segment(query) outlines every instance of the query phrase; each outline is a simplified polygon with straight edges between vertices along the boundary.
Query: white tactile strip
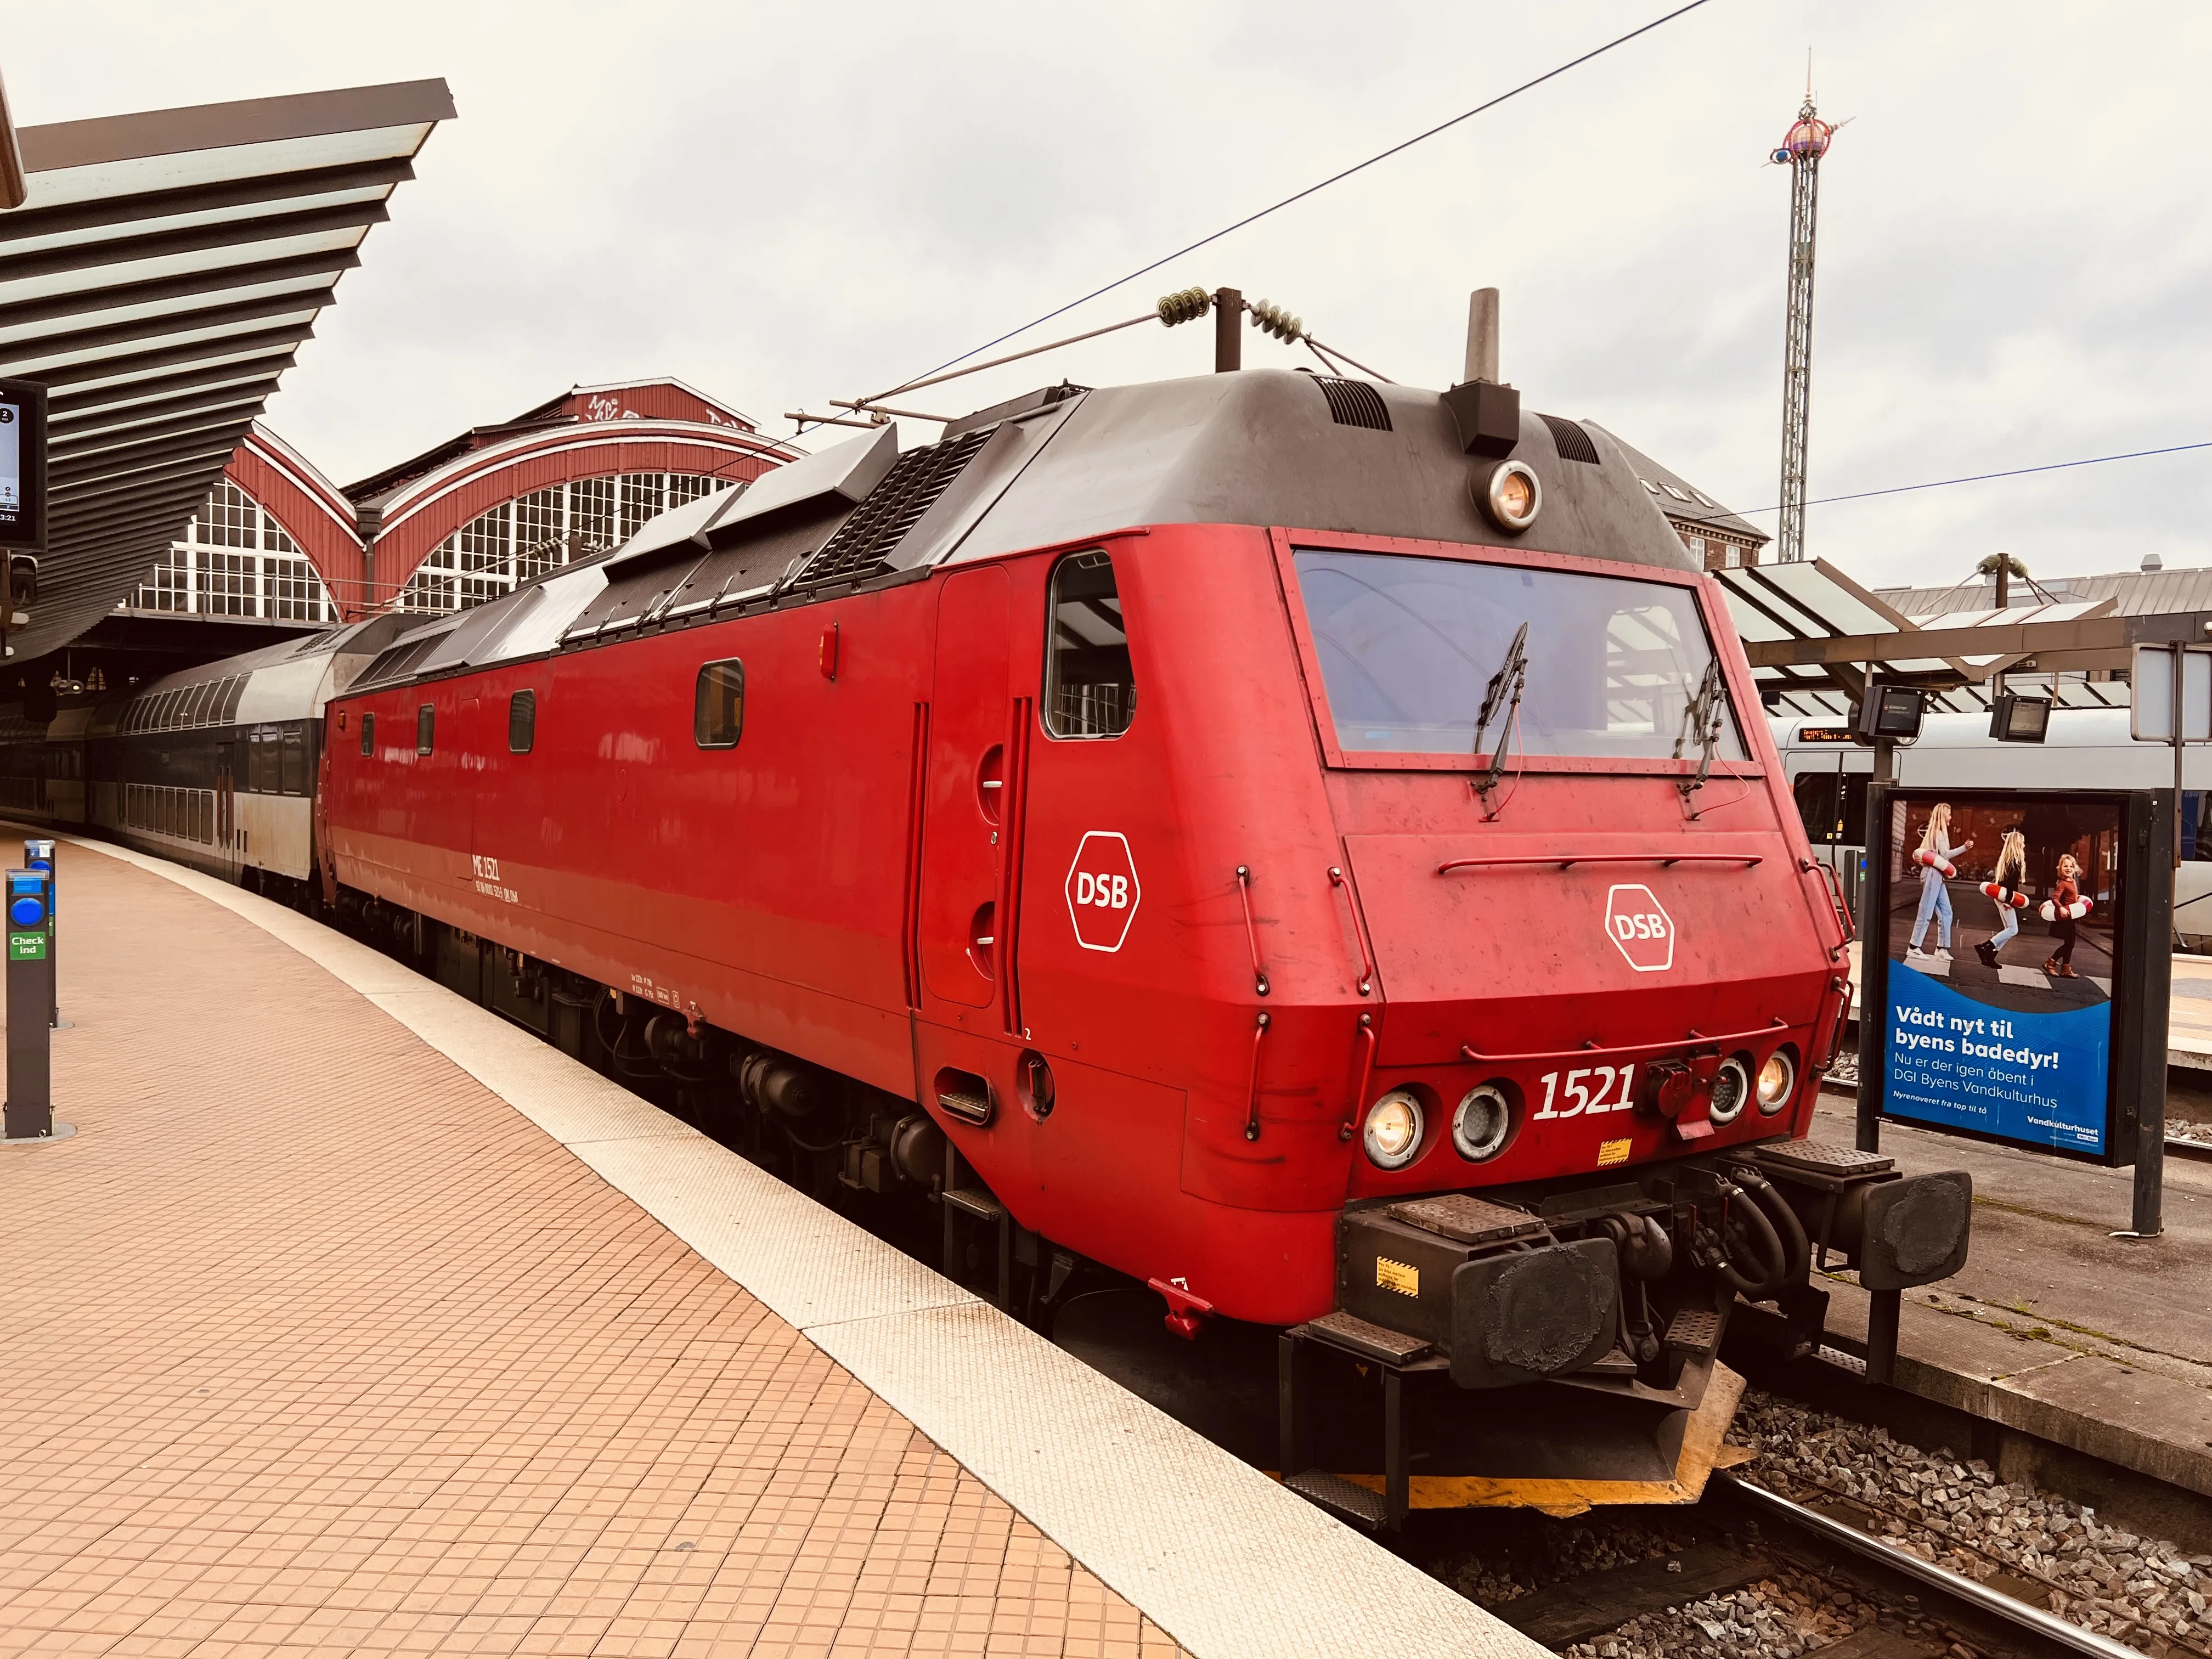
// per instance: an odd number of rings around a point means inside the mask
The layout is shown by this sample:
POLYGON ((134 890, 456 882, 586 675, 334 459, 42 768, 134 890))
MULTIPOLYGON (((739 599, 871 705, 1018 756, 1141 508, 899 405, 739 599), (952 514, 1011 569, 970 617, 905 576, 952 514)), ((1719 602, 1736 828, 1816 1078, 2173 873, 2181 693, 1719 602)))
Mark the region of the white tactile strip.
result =
POLYGON ((72 837, 70 843, 158 874, 243 917, 324 969, 483 1084, 823 1351, 1185 1648, 1206 1659, 1321 1659, 1355 1651, 1388 1652, 1395 1659, 1537 1659, 1547 1651, 1396 1556, 1334 1521, 971 1294, 541 1041, 348 937, 234 885, 125 848, 72 837))

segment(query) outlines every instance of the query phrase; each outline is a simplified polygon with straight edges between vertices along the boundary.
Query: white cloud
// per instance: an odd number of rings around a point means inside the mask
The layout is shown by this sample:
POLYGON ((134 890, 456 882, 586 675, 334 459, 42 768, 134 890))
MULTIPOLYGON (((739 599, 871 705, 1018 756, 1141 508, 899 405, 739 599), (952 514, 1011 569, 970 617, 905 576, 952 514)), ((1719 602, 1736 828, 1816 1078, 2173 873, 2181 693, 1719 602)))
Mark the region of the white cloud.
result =
MULTIPOLYGON (((461 117, 435 137, 270 411, 276 426, 341 478, 366 473, 465 426, 505 418, 569 384, 672 372, 763 416, 883 388, 1659 13, 1664 3, 1018 6, 386 3, 367 8, 12 0, 5 34, 9 93, 24 123, 428 75, 450 80, 461 117)), ((2212 66, 2212 14, 2193 6, 1713 3, 1646 39, 1050 325, 1068 331, 1141 311, 1170 287, 1229 283, 1288 304, 1328 340, 1400 379, 1441 386, 1456 368, 1468 288, 1504 289, 1504 370, 1537 407, 1595 417, 1743 509, 1775 498, 1787 176, 1761 161, 1794 114, 1811 45, 1824 114, 1850 118, 1825 171, 1812 434, 1814 496, 2206 438, 2212 231, 2201 210, 2193 93, 2212 66)), ((1813 510, 1811 547, 1875 580, 1948 578, 2001 546, 2041 574, 2211 561, 2212 452, 1813 510)), ((1143 328, 914 398, 955 412, 1060 376, 1097 382, 1203 372, 1208 331, 1143 328)), ((1249 362, 1283 350, 1251 336, 1249 362)))

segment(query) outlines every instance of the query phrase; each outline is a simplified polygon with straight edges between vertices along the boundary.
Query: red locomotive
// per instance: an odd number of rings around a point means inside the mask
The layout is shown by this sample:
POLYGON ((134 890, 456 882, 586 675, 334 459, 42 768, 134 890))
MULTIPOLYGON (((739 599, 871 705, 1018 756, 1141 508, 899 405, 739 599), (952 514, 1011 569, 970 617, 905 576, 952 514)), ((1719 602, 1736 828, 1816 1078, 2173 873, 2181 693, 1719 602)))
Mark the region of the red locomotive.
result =
POLYGON ((1176 1354, 1239 1353, 1269 1371, 1237 1373, 1197 1415, 1346 1514, 1393 1522, 1410 1505, 1678 1497, 1691 1424, 1729 1410, 1715 1352, 1730 1318, 1757 1320, 1800 1352, 1821 1329, 1808 1264, 1839 1248, 1876 1288, 1954 1273, 1967 1246, 1962 1177, 1900 1177, 1887 1161, 1802 1142, 1849 1000, 1842 908, 1807 847, 1728 615, 1607 432, 1521 410, 1512 389, 1474 381, 1443 394, 1296 373, 1249 372, 1102 390, 1060 386, 975 415, 903 454, 886 428, 663 516, 614 555, 395 638, 324 710, 313 838, 318 896, 472 996, 618 1076, 651 1079, 680 1109, 757 1154, 941 1213, 947 1266, 1085 1347, 1140 1334, 1068 1294, 1108 1280, 1156 1291, 1132 1383, 1174 1406, 1176 1354))

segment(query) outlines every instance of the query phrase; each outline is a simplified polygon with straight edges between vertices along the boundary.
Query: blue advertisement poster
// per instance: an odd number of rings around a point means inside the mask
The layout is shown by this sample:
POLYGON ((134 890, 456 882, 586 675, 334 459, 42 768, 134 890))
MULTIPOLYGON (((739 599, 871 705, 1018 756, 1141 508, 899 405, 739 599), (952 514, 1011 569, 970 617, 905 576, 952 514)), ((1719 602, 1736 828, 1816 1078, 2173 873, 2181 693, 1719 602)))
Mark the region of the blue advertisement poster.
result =
POLYGON ((2118 867, 2123 838, 2120 810, 2112 801, 1977 795, 1955 801, 1908 797, 1891 802, 1887 963, 1883 1001, 1883 1111, 1892 1117, 2096 1158, 2106 1156, 2111 1110, 2118 867))

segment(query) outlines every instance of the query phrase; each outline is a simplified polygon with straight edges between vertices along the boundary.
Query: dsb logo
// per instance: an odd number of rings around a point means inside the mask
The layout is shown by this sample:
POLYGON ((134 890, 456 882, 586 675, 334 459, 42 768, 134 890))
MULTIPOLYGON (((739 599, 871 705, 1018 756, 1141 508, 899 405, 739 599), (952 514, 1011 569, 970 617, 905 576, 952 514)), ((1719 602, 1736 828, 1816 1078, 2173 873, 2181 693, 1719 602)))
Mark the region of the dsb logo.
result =
POLYGON ((1094 905, 1118 909, 1126 909, 1129 903, 1129 878, 1122 875, 1096 875, 1087 872, 1078 872, 1074 902, 1079 905, 1094 905))
POLYGON ((1676 934, 1670 918, 1650 888, 1640 884, 1613 885, 1608 891, 1604 920, 1607 933, 1633 969, 1641 972, 1662 971, 1672 967, 1676 934))
POLYGON ((1077 942, 1086 950, 1113 953, 1122 948, 1141 898, 1141 889, 1126 836, 1118 832, 1092 831, 1084 835, 1066 878, 1065 893, 1077 942))

